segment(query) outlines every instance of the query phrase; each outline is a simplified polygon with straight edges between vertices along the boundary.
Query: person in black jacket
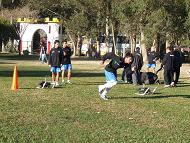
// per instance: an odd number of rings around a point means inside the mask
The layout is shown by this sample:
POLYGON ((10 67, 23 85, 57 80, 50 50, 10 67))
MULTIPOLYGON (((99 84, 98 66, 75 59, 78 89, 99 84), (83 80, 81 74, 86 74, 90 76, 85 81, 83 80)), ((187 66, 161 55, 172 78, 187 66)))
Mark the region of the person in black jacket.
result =
POLYGON ((153 71, 151 72, 155 73, 156 63, 156 62, 159 58, 158 57, 158 53, 156 53, 154 47, 151 47, 150 51, 147 52, 148 63, 147 66, 147 72, 150 72, 150 67, 153 71))
POLYGON ((66 71, 67 73, 67 83, 69 84, 73 84, 70 82, 71 76, 72 65, 71 62, 71 58, 70 58, 72 54, 71 52, 71 48, 67 45, 67 41, 65 39, 62 43, 62 47, 63 55, 61 63, 62 67, 61 65, 62 75, 62 83, 64 83, 64 75, 66 71))
POLYGON ((143 58, 141 52, 140 54, 140 49, 141 48, 137 47, 135 53, 134 52, 134 57, 133 61, 131 65, 132 73, 133 71, 132 76, 132 80, 134 85, 141 84, 141 78, 140 71, 143 65, 143 58))
POLYGON ((165 86, 163 87, 170 87, 172 82, 173 82, 173 78, 174 64, 174 60, 173 47, 170 46, 166 48, 166 54, 163 59, 162 64, 164 67, 164 76, 165 86))
POLYGON ((177 47, 174 47, 174 53, 173 51, 174 57, 174 77, 175 77, 173 82, 171 84, 172 86, 176 86, 176 85, 178 82, 180 74, 180 67, 182 66, 183 58, 182 54, 179 48, 180 47, 175 46, 177 47))
POLYGON ((131 53, 127 53, 124 58, 118 56, 113 53, 108 53, 104 55, 102 59, 101 64, 105 64, 103 63, 108 59, 112 60, 106 65, 105 70, 106 83, 104 85, 100 85, 98 86, 99 92, 100 97, 105 100, 108 100, 108 97, 107 99, 106 94, 110 91, 113 86, 117 84, 117 69, 127 67, 125 66, 129 66, 129 65, 132 61, 133 57, 131 53))
POLYGON ((59 40, 55 40, 54 45, 55 46, 51 49, 49 57, 49 64, 51 68, 52 76, 52 83, 56 85, 54 86, 58 86, 59 85, 58 80, 59 82, 59 72, 61 71, 60 67, 62 58, 63 55, 62 50, 63 49, 59 48, 59 40))

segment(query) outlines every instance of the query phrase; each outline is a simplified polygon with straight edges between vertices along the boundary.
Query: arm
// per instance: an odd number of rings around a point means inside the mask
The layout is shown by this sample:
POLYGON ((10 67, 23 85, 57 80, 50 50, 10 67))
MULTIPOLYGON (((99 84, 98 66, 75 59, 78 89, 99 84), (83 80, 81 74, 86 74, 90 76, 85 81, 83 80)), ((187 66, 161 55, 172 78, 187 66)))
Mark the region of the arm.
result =
POLYGON ((102 61, 106 61, 105 60, 114 58, 116 55, 115 54, 111 52, 112 53, 108 53, 103 56, 102 61))

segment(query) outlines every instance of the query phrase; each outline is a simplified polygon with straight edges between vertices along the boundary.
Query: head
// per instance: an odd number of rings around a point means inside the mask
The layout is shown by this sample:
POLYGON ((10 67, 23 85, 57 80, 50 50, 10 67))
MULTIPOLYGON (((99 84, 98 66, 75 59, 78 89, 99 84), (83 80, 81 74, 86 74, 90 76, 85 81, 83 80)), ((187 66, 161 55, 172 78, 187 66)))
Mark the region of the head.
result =
POLYGON ((54 43, 54 48, 58 48, 59 46, 59 40, 55 40, 54 43))
POLYGON ((140 53, 140 47, 136 47, 136 48, 135 52, 140 53))
POLYGON ((62 46, 64 49, 67 45, 67 40, 63 40, 65 41, 62 41, 62 46))
POLYGON ((124 58, 124 63, 128 64, 132 63, 133 59, 133 55, 130 53, 126 53, 125 57, 124 58))
POLYGON ((166 53, 172 52, 173 51, 173 47, 172 46, 168 46, 166 49, 166 53))

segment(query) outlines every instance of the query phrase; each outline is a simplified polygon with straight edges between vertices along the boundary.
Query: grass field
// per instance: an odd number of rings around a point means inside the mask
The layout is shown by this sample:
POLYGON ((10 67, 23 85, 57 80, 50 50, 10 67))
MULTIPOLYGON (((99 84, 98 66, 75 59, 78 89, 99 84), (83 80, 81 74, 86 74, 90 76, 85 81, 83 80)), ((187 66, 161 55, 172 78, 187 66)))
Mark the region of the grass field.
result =
POLYGON ((190 79, 185 74, 185 68, 182 68, 183 76, 180 80, 182 82, 175 88, 164 89, 163 85, 159 85, 157 93, 153 95, 139 96, 134 94, 138 87, 126 84, 119 84, 114 87, 108 95, 111 98, 107 101, 104 101, 99 98, 97 86, 105 82, 103 71, 103 67, 99 66, 99 61, 88 60, 84 58, 73 59, 73 72, 72 85, 67 84, 60 88, 39 90, 35 88, 40 81, 43 80, 46 75, 50 76, 49 67, 39 62, 35 56, 23 57, 7 55, 0 55, 0 142, 4 143, 9 142, 35 142, 39 143, 43 142, 56 143, 100 143, 104 142, 115 143, 165 143, 186 143, 190 142, 190 79), (10 90, 12 79, 14 64, 18 64, 19 78, 19 90, 16 92, 10 90))

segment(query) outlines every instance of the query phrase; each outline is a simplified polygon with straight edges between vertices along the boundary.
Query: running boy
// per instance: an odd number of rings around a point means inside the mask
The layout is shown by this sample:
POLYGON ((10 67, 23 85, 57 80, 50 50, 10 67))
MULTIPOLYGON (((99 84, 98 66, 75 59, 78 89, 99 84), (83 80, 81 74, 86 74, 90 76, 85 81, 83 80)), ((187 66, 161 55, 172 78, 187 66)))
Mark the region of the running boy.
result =
POLYGON ((72 69, 71 60, 70 58, 72 54, 71 52, 71 48, 67 45, 67 41, 66 40, 62 42, 62 47, 63 55, 61 63, 62 64, 61 68, 62 72, 62 83, 64 83, 64 75, 66 70, 67 74, 67 83, 69 84, 73 84, 70 82, 71 76, 71 71, 72 69))
POLYGON ((114 55, 116 54, 110 53, 108 53, 104 55, 102 60, 101 63, 102 64, 104 64, 105 60, 109 59, 111 60, 109 64, 106 65, 105 70, 106 83, 104 85, 100 85, 98 86, 99 92, 100 97, 105 100, 108 100, 108 97, 107 99, 106 94, 110 91, 113 86, 117 84, 117 69, 127 67, 125 66, 129 66, 129 65, 132 61, 133 57, 131 53, 127 53, 124 58, 114 55))
POLYGON ((49 57, 49 65, 51 66, 52 78, 52 82, 55 86, 59 86, 59 82, 58 84, 59 78, 59 72, 61 71, 60 67, 62 58, 63 55, 62 50, 63 49, 59 48, 59 40, 55 40, 54 45, 55 46, 51 49, 49 57))

